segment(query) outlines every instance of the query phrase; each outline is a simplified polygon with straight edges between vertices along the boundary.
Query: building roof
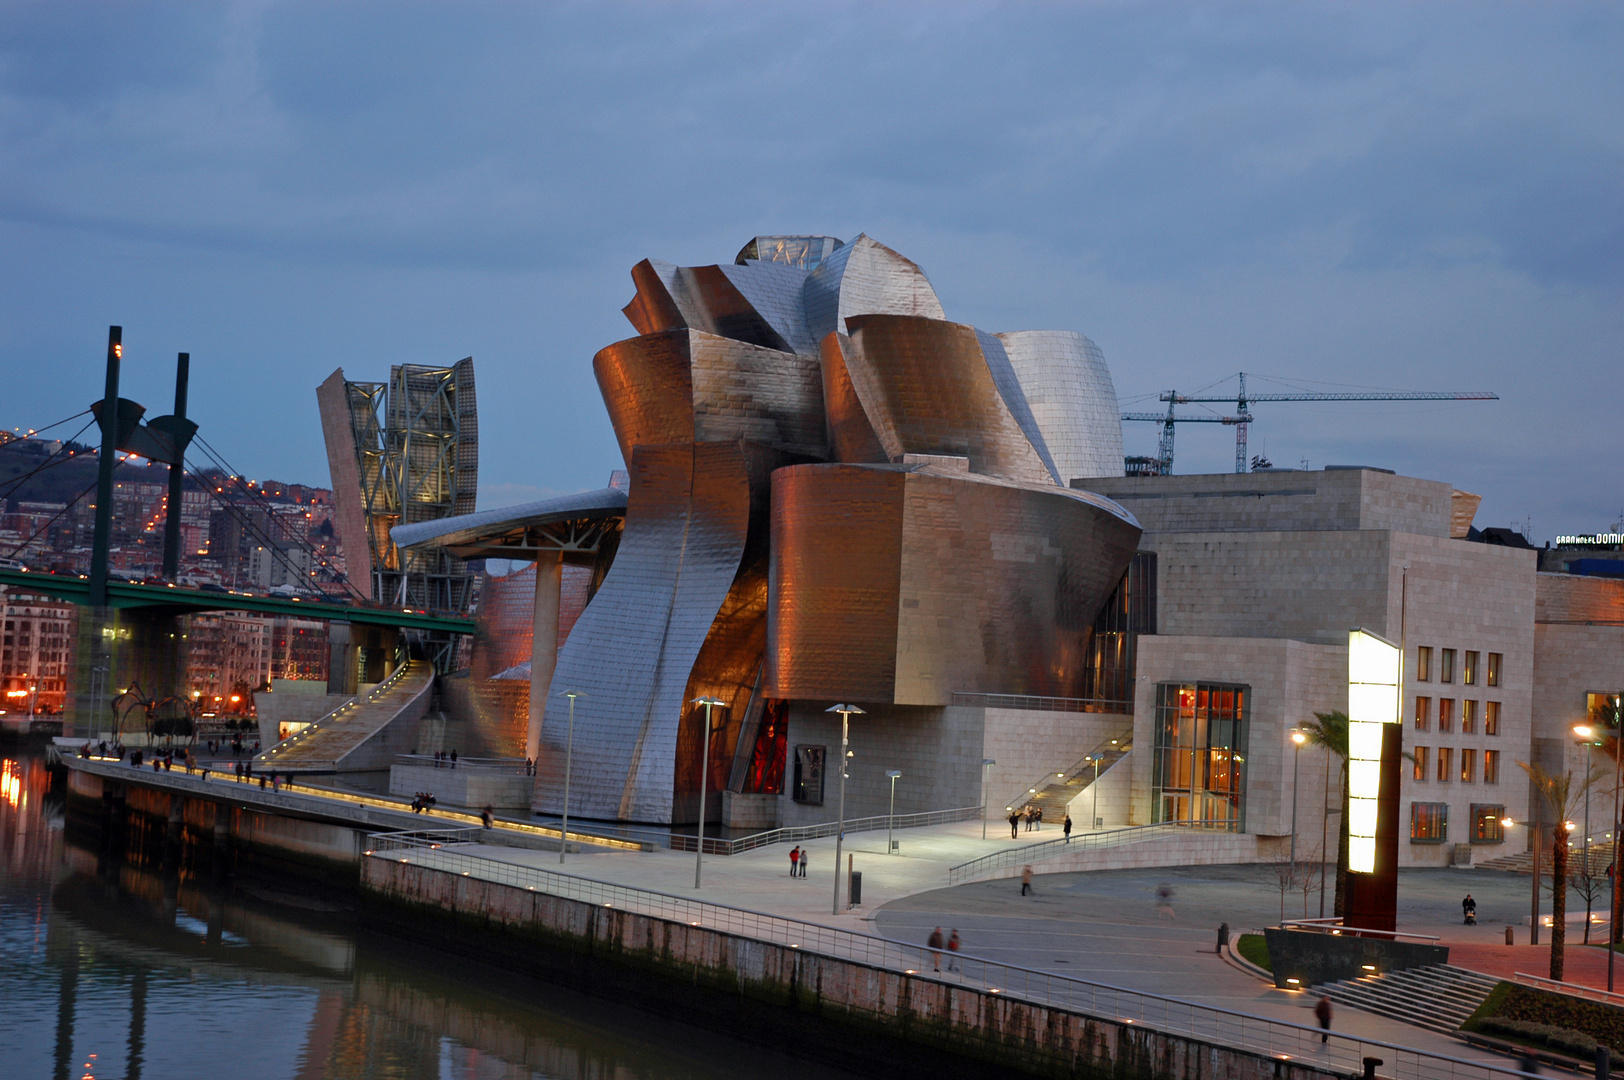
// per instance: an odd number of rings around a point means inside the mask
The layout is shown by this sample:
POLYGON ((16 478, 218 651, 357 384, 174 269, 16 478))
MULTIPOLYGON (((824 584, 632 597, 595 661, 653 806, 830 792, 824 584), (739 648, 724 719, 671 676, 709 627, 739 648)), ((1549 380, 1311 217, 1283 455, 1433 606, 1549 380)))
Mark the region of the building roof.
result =
POLYGON ((402 548, 432 544, 444 547, 460 558, 507 557, 525 558, 525 554, 514 549, 525 547, 524 538, 531 531, 569 521, 601 521, 623 517, 627 507, 627 493, 619 488, 606 487, 529 503, 396 527, 390 531, 395 543, 402 548))

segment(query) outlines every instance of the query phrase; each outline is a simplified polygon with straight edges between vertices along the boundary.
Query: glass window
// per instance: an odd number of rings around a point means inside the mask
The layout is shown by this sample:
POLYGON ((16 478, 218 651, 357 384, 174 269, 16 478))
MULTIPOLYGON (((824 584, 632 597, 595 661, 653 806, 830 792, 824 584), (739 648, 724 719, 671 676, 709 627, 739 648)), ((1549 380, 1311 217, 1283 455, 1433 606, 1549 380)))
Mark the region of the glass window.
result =
POLYGON ((813 805, 822 805, 824 796, 823 789, 824 766, 827 748, 823 746, 800 745, 796 746, 793 777, 793 801, 813 805))
POLYGON ((1412 751, 1414 762, 1413 778, 1417 781, 1425 781, 1428 776, 1427 767, 1428 769, 1429 748, 1425 746, 1415 746, 1412 751))
POLYGON ((1499 767, 1501 751, 1497 750, 1485 750, 1484 755, 1483 780, 1484 784, 1496 784, 1498 781, 1499 767))
POLYGON ((1475 732, 1478 702, 1474 700, 1462 700, 1461 705, 1460 732, 1464 734, 1471 734, 1475 732))
POLYGON ((1472 804, 1471 808, 1472 826, 1471 843, 1500 843, 1504 840, 1502 820, 1504 816, 1504 806, 1500 804, 1472 804))
POLYGON ((1434 803, 1412 802, 1411 833, 1410 839, 1412 843, 1441 843, 1447 840, 1447 827, 1448 803, 1434 803))
POLYGON ((1616 693, 1587 693, 1587 714, 1591 722, 1611 727, 1619 722, 1621 695, 1616 693))
POLYGON ((1454 674, 1456 650, 1452 649, 1441 649, 1439 681, 1446 684, 1454 682, 1454 674))
POLYGON ((1463 684, 1468 685, 1475 685, 1477 676, 1479 653, 1475 651, 1466 651, 1464 655, 1463 674, 1463 684))
POLYGON ((1431 701, 1430 697, 1418 696, 1415 698, 1414 719, 1414 726, 1417 731, 1430 731, 1430 715, 1431 701))
POLYGON ((1452 778, 1452 748, 1446 747, 1439 747, 1437 751, 1437 764, 1436 777, 1439 782, 1449 782, 1452 778))
POLYGON ((1501 703, 1497 701, 1489 701, 1484 703, 1484 735, 1495 736, 1499 734, 1501 703))
POLYGON ((1416 679, 1420 682, 1428 682, 1431 677, 1431 669, 1432 647, 1418 647, 1416 661, 1416 679))
POLYGON ((1244 830, 1245 763, 1248 716, 1249 687, 1219 684, 1163 684, 1157 686, 1156 744, 1153 759, 1153 816, 1155 821, 1207 820, 1228 822, 1238 830, 1244 830))
POLYGON ((1502 663, 1502 654, 1491 652, 1488 656, 1486 678, 1486 684, 1490 687, 1500 687, 1500 675, 1502 663))
POLYGON ((1471 783, 1475 781, 1476 761, 1476 750, 1469 748, 1462 748, 1460 752, 1460 778, 1462 783, 1471 783))
POLYGON ((1438 727, 1438 732, 1453 732, 1455 699, 1439 698, 1438 727))

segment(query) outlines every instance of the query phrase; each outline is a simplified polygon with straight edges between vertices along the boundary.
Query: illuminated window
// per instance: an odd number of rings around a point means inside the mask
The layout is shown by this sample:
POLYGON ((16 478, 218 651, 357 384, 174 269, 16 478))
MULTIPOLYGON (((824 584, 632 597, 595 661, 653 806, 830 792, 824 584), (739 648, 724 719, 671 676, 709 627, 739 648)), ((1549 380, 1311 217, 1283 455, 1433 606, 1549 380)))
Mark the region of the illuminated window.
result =
POLYGON ((1483 780, 1484 784, 1496 784, 1498 781, 1499 767, 1501 751, 1497 750, 1485 750, 1484 755, 1483 780))
POLYGON ((1430 730, 1430 717, 1431 701, 1430 697, 1419 696, 1415 698, 1414 721, 1415 730, 1422 731, 1430 730))
POLYGON ((1501 703, 1497 701, 1489 701, 1484 703, 1484 735, 1494 736, 1499 734, 1501 703))
POLYGON ((1209 820, 1230 822, 1236 829, 1244 829, 1245 764, 1250 687, 1237 685, 1164 683, 1158 685, 1153 764, 1152 812, 1155 821, 1209 820))
POLYGON ((1430 668, 1431 670, 1432 647, 1418 647, 1416 659, 1416 678, 1418 682, 1428 682, 1431 677, 1430 668))
POLYGON ((1412 751, 1414 762, 1413 778, 1417 781, 1425 781, 1427 777, 1427 772, 1429 752, 1429 748, 1425 746, 1415 746, 1412 751))
POLYGON ((1469 748, 1462 748, 1460 755, 1460 778, 1462 783, 1471 783, 1475 781, 1476 761, 1476 750, 1469 748))
POLYGON ((1474 700, 1462 700, 1461 705, 1461 716, 1460 731, 1464 734, 1471 734, 1475 732, 1478 702, 1474 700))
POLYGON ((827 748, 823 746, 797 745, 795 755, 792 782, 792 796, 794 801, 810 805, 822 805, 824 795, 823 775, 827 748))
POLYGON ((1502 663, 1502 654, 1491 652, 1488 656, 1486 682, 1489 687, 1500 687, 1500 674, 1502 663))
POLYGON ((1464 656, 1463 673, 1463 684, 1468 685, 1475 685, 1478 667, 1479 655, 1478 651, 1465 651, 1464 656))
POLYGON ((1438 732, 1453 732, 1455 699, 1439 698, 1438 727, 1438 732))
POLYGON ((1413 802, 1411 808, 1411 834, 1410 839, 1412 843, 1443 843, 1447 838, 1448 804, 1413 802))
POLYGON ((1441 649, 1439 681, 1446 684, 1454 682, 1454 676, 1456 649, 1441 649))
POLYGON ((1437 753, 1437 762, 1436 777, 1439 782, 1448 783, 1452 778, 1452 748, 1446 747, 1439 747, 1437 753))
POLYGON ((1504 839, 1502 820, 1506 811, 1502 804, 1471 804, 1472 828, 1471 843, 1501 843, 1504 839))

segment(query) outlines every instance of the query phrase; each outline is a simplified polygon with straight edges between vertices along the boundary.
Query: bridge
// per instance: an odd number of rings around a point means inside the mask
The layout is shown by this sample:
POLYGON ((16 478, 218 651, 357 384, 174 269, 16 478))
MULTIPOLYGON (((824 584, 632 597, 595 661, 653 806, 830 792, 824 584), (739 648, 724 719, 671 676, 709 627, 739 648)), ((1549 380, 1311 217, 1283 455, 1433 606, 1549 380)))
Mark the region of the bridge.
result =
MULTIPOLYGON (((396 608, 190 588, 109 580, 106 584, 107 607, 119 609, 142 608, 166 608, 176 614, 215 611, 235 611, 401 629, 435 631, 456 635, 472 634, 476 626, 471 618, 396 608)), ((85 576, 5 568, 0 568, 0 585, 44 595, 82 605, 90 604, 91 581, 85 576)))

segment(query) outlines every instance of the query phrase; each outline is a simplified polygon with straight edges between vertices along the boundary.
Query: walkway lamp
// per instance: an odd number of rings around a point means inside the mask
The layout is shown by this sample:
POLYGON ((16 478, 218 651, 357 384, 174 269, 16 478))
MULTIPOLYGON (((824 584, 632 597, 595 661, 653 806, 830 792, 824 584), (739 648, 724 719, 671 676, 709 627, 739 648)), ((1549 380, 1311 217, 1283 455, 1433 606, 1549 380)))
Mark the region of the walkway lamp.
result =
POLYGON ((865 712, 856 706, 844 703, 839 703, 829 708, 825 712, 838 712, 842 718, 841 749, 839 763, 839 802, 832 913, 838 915, 840 911, 840 879, 841 875, 840 858, 842 849, 844 829, 844 801, 849 739, 849 717, 854 714, 861 715, 865 712))
POLYGON ((1539 944, 1539 926, 1538 919, 1539 911, 1541 823, 1538 814, 1538 804, 1536 800, 1536 819, 1529 822, 1519 822, 1508 816, 1501 819, 1502 826, 1507 828, 1522 824, 1529 829, 1532 843, 1532 893, 1531 906, 1530 945, 1539 944))
MULTIPOLYGON (((1612 819, 1613 858, 1611 863, 1608 944, 1608 990, 1612 993, 1614 986, 1614 960, 1617 941, 1615 935, 1619 920, 1621 894, 1618 882, 1620 860, 1619 798, 1620 780, 1624 778, 1624 760, 1624 746, 1615 746, 1615 777, 1612 819)), ((1619 739, 1617 727, 1619 706, 1615 706, 1614 731, 1600 730, 1592 725, 1578 725, 1572 730, 1590 745, 1603 745, 1606 738, 1619 739)), ((1586 839, 1585 856, 1588 860, 1588 800, 1588 792, 1586 802, 1586 839)))
POLYGON ((887 770, 886 775, 890 781, 890 808, 888 818, 888 831, 887 835, 888 845, 888 854, 895 853, 895 845, 892 839, 892 830, 894 826, 894 809, 896 781, 902 774, 897 770, 887 770))
POLYGON ((693 704, 702 705, 705 709, 705 728, 703 740, 702 767, 700 786, 698 841, 696 846, 695 889, 700 888, 702 864, 708 772, 709 749, 712 733, 712 708, 719 706, 726 706, 727 703, 713 697, 702 697, 694 700, 693 704))
POLYGON ((1299 729, 1292 729, 1291 734, 1291 739, 1294 744, 1293 785, 1292 790, 1293 800, 1290 851, 1290 862, 1294 874, 1297 831, 1298 779, 1300 763, 1300 752, 1302 747, 1307 741, 1307 735, 1299 729))
POLYGON ((986 839, 987 807, 987 793, 990 776, 990 770, 996 763, 995 759, 984 758, 982 762, 983 772, 983 790, 982 807, 983 811, 982 818, 983 822, 982 839, 986 839))
POLYGON ((567 846, 567 831, 573 743, 573 718, 576 698, 583 695, 577 691, 571 690, 563 692, 569 701, 569 714, 566 747, 566 764, 563 795, 559 861, 561 865, 565 862, 565 857, 567 846))
POLYGON ((1091 830, 1099 828, 1101 820, 1097 812, 1099 769, 1100 763, 1103 758, 1103 754, 1089 755, 1093 766, 1093 783, 1091 787, 1092 794, 1091 805, 1091 830))

